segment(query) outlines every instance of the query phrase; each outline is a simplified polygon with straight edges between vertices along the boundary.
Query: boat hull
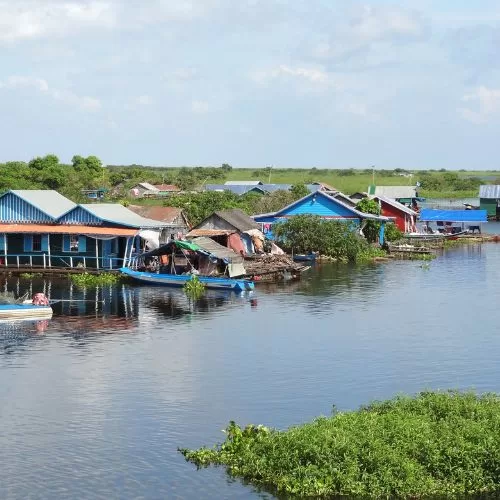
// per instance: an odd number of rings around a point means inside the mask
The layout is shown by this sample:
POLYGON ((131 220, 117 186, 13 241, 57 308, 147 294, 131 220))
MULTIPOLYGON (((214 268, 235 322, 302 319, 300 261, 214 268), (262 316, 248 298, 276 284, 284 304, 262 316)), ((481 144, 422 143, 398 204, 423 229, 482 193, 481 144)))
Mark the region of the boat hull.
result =
MULTIPOLYGON (((177 275, 145 272, 137 271, 127 268, 121 268, 120 272, 139 282, 152 285, 156 285, 176 287, 181 287, 191 280, 192 275, 177 275)), ((205 285, 208 289, 228 289, 236 291, 254 290, 254 283, 248 280, 240 279, 222 278, 202 276, 197 275, 199 281, 205 285)))
POLYGON ((0 304, 0 319, 51 319, 53 312, 51 306, 41 306, 22 304, 0 304))

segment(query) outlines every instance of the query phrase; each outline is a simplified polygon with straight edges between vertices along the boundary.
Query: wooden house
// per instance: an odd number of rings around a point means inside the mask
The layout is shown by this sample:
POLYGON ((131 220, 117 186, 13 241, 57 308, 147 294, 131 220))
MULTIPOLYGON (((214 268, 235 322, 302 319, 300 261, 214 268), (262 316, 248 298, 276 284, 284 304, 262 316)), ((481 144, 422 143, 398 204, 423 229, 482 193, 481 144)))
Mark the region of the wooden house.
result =
POLYGON ((130 257, 135 248, 140 245, 141 231, 155 229, 159 231, 166 225, 162 222, 144 218, 118 204, 89 204, 77 205, 54 190, 12 190, 0 196, 0 263, 6 267, 49 267, 70 268, 78 267, 89 268, 120 268, 130 257))
POLYGON ((166 224, 162 231, 167 237, 160 238, 163 243, 167 243, 171 239, 179 239, 183 237, 187 234, 191 227, 183 209, 176 207, 152 206, 129 205, 127 208, 140 216, 150 219, 160 221, 166 224))
POLYGON ((375 196, 373 199, 378 202, 381 210, 381 215, 391 218, 400 230, 405 233, 416 231, 416 222, 418 213, 410 208, 392 199, 381 196, 375 196))
POLYGON ((322 191, 317 191, 302 198, 274 213, 263 214, 252 217, 261 227, 264 234, 268 237, 272 239, 272 228, 274 224, 287 220, 292 217, 300 215, 315 215, 327 220, 340 220, 348 223, 352 223, 353 227, 361 227, 364 220, 375 220, 382 222, 381 239, 383 244, 384 224, 390 220, 386 217, 363 213, 352 206, 346 203, 339 197, 336 198, 322 191))

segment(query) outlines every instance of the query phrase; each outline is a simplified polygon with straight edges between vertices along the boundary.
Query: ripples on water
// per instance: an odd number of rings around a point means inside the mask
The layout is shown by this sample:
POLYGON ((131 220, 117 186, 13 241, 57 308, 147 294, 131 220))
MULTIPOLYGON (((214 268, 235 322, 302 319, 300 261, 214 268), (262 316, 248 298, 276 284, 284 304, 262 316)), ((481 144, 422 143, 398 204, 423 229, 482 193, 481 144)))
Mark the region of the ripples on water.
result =
MULTIPOLYGON (((352 409, 375 398, 388 398, 399 392, 411 393, 428 388, 470 388, 499 391, 497 308, 499 300, 500 246, 486 245, 457 248, 427 265, 405 261, 359 267, 322 265, 306 274, 301 282, 259 286, 253 294, 209 293, 200 301, 189 301, 180 290, 129 286, 82 292, 60 283, 33 282, 31 290, 49 290, 52 297, 75 300, 58 304, 50 322, 4 323, 0 325, 0 460, 2 471, 0 498, 251 498, 259 495, 250 487, 229 480, 222 469, 196 470, 175 451, 178 446, 195 447, 224 439, 221 431, 231 419, 283 428, 330 412, 332 403, 343 409, 352 409)), ((31 282, 10 281, 7 287, 23 292, 31 282)))

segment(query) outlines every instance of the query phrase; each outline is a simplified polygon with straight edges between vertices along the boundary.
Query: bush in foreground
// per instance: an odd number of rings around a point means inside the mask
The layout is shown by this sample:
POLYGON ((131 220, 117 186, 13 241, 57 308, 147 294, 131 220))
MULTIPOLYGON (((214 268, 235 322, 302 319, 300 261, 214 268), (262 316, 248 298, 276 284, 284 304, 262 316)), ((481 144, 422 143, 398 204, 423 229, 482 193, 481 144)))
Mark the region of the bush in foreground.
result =
POLYGON ((493 394, 478 396, 472 393, 449 392, 445 393, 424 392, 413 398, 403 396, 384 402, 375 402, 354 412, 336 413, 330 417, 321 417, 309 423, 281 431, 251 425, 242 429, 232 421, 227 428, 225 442, 211 449, 180 450, 186 459, 200 466, 225 465, 230 475, 243 478, 253 484, 266 487, 283 493, 301 496, 328 497, 334 495, 349 495, 414 498, 435 496, 454 497, 462 495, 500 491, 500 397, 493 394))

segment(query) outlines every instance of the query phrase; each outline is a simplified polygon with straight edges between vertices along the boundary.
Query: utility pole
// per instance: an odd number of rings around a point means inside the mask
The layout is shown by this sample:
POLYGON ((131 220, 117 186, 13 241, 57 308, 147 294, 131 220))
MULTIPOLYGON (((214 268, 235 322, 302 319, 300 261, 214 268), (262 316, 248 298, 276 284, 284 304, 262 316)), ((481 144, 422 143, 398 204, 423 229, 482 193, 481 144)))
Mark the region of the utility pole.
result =
POLYGON ((269 169, 268 184, 271 184, 271 174, 273 166, 271 165, 270 164, 269 169))
POLYGON ((375 185, 375 165, 372 165, 372 184, 375 185))

